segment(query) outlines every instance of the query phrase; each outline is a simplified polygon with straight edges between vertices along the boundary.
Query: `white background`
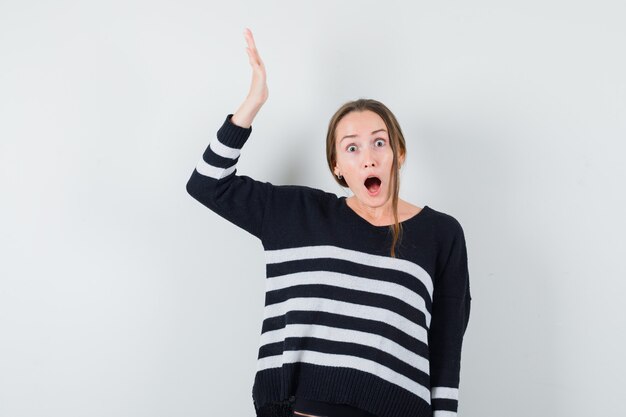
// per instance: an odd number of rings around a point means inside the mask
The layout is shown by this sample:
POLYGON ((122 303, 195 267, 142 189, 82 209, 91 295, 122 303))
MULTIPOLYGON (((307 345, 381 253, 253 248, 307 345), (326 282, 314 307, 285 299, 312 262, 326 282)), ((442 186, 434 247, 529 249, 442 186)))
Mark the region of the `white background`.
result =
POLYGON ((238 163, 238 173, 275 184, 300 184, 350 196, 334 182, 325 160, 325 135, 330 116, 343 102, 365 96, 382 101, 397 115, 406 137, 409 155, 402 171, 401 198, 454 215, 463 225, 467 238, 473 305, 463 351, 458 415, 488 417, 626 415, 624 343, 625 235, 626 41, 626 7, 622 1, 307 1, 64 1, 48 2, 0 0, 0 417, 254 416, 251 394, 264 301, 264 255, 260 241, 211 212, 186 193, 185 185, 198 159, 228 114, 235 111, 248 92, 251 75, 242 29, 251 27, 268 72, 270 98, 253 123, 253 131, 238 163))

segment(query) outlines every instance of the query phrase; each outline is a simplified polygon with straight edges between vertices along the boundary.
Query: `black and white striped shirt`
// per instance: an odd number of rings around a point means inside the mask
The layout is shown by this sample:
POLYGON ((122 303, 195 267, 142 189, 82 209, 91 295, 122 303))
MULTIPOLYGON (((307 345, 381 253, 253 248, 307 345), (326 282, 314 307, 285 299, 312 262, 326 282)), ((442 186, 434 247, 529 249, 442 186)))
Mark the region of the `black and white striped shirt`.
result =
POLYGON ((469 319, 471 301, 466 245, 463 229, 455 217, 426 206, 417 214, 402 223, 403 234, 394 259, 390 255, 392 236, 389 226, 374 226, 349 207, 344 197, 306 186, 270 184, 236 173, 236 162, 253 129, 233 125, 228 114, 215 139, 210 142, 187 183, 187 193, 217 214, 261 240, 266 258, 266 288, 264 314, 252 397, 257 415, 279 415, 281 405, 288 406, 295 396, 334 403, 349 404, 381 417, 453 417, 457 415, 462 342, 469 319), (267 409, 279 411, 268 414, 267 409))

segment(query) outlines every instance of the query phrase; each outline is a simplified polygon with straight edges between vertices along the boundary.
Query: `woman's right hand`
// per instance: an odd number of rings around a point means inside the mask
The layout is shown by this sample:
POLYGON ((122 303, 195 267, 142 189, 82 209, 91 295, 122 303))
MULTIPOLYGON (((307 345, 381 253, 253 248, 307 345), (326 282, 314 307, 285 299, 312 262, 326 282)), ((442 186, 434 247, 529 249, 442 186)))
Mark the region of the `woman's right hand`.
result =
POLYGON ((249 28, 245 28, 244 33, 247 43, 246 50, 248 54, 249 60, 253 70, 252 81, 249 93, 246 99, 261 106, 268 99, 268 91, 265 66, 256 47, 252 33, 249 28))
POLYGON ((249 61, 253 69, 252 82, 248 95, 239 108, 232 116, 231 122, 236 125, 245 128, 249 128, 258 112, 268 98, 268 90, 266 82, 266 76, 265 67, 257 50, 251 31, 246 27, 244 33, 248 45, 246 49, 249 57, 249 61))

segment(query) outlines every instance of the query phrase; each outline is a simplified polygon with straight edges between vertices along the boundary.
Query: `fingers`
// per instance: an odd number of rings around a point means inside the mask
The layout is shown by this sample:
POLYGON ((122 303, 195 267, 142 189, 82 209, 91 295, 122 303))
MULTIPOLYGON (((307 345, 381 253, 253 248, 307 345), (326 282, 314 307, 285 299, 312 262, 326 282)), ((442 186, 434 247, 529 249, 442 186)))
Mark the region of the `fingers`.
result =
POLYGON ((259 56, 252 51, 251 52, 250 48, 246 48, 246 52, 248 53, 249 59, 250 64, 258 66, 262 66, 263 64, 259 56))
POLYGON ((251 30, 249 28, 245 28, 244 33, 244 35, 245 37, 249 48, 253 50, 256 50, 256 46, 254 40, 251 30))
POLYGON ((263 62, 261 59, 255 44, 254 39, 252 33, 249 28, 245 28, 244 33, 247 42, 247 46, 246 51, 248 54, 250 62, 253 65, 263 66, 263 62))

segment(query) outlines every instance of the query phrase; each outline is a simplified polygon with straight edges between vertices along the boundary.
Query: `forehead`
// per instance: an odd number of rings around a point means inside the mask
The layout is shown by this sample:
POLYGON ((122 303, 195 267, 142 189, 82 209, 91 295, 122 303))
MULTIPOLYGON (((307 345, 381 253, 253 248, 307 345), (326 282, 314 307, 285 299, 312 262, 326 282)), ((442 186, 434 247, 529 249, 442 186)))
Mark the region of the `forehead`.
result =
POLYGON ((367 109, 366 111, 353 111, 343 117, 337 125, 336 131, 336 135, 339 141, 340 139, 347 135, 357 135, 360 137, 369 137, 373 131, 381 129, 387 130, 383 119, 376 113, 367 109))

